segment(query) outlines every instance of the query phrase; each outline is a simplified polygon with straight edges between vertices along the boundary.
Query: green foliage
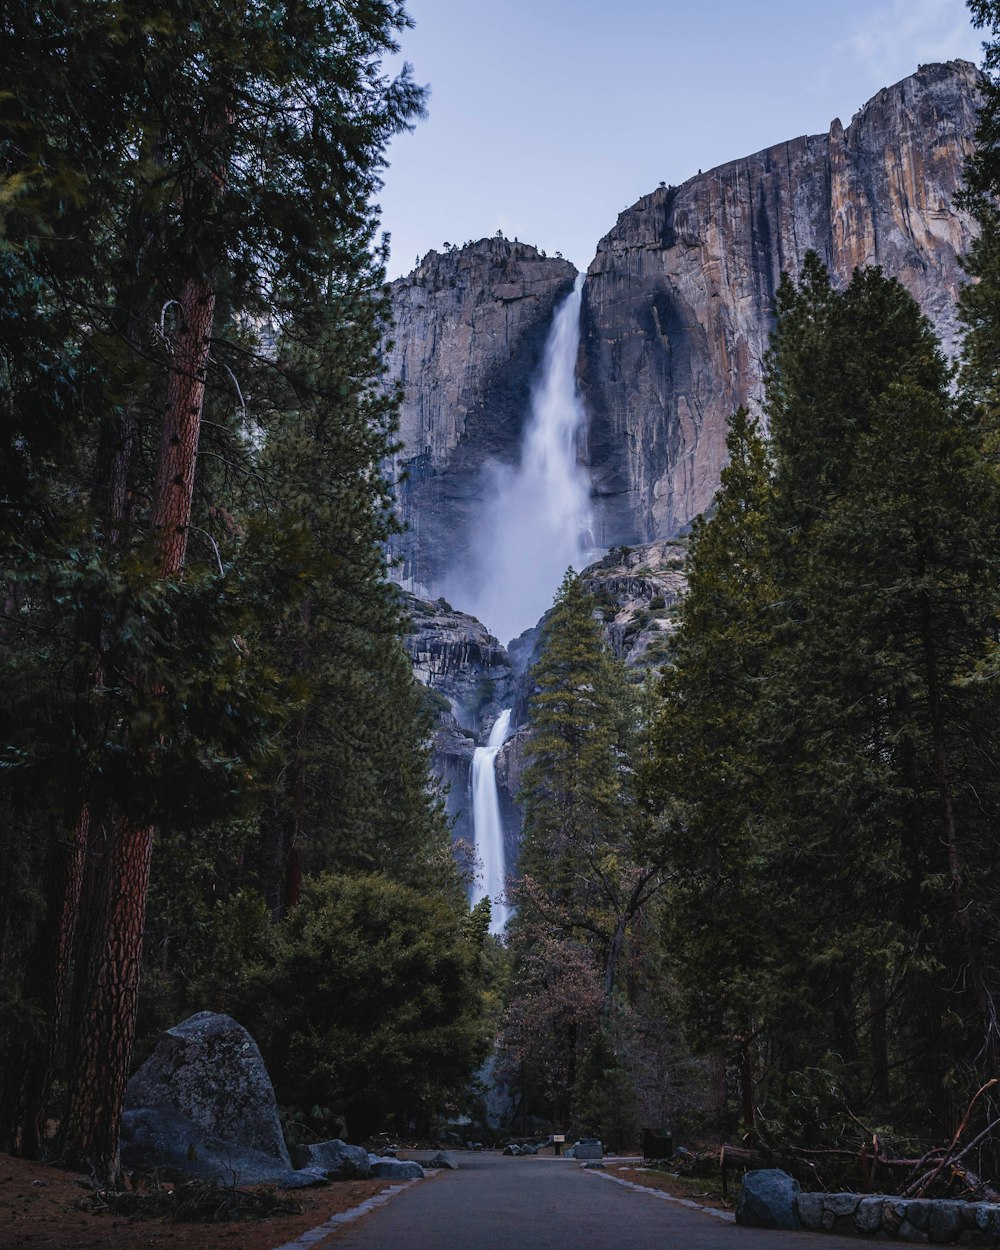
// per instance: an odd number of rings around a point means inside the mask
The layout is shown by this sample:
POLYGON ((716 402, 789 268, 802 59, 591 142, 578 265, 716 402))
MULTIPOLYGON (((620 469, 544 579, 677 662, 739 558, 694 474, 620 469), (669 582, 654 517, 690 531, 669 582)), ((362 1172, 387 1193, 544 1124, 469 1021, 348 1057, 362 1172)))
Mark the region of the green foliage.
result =
MULTIPOLYGON (((156 5, 98 2, 7 6, 0 34, 6 89, 0 102, 0 619, 3 795, 0 804, 0 1005, 0 1142, 14 1145, 43 1109, 19 1105, 27 1021, 43 1022, 70 971, 87 967, 86 925, 76 927, 76 952, 55 942, 76 906, 66 872, 84 812, 97 839, 118 826, 157 826, 140 1024, 142 1046, 161 1025, 192 1009, 226 1006, 270 949, 270 920, 296 898, 301 871, 378 870, 427 893, 429 906, 453 915, 461 897, 440 800, 429 781, 427 712, 401 645, 401 607, 388 579, 383 545, 395 525, 385 467, 395 449, 397 394, 380 383, 389 307, 374 199, 388 139, 419 115, 423 101, 406 68, 393 78, 382 67, 409 19, 396 1, 156 5), (185 569, 164 582, 149 525, 164 401, 185 290, 193 280, 216 297, 185 569)), ((85 891, 100 880, 101 857, 86 855, 85 891)), ((430 963, 413 962, 413 976, 434 975, 430 963)))
MULTIPOLYGON (((559 1122, 572 1115, 578 1058, 599 1020, 606 1017, 621 986, 620 966, 629 947, 638 941, 644 910, 663 883, 656 861, 644 857, 645 814, 635 797, 634 772, 641 745, 639 698, 604 644, 598 605, 575 574, 569 570, 543 626, 528 713, 531 727, 523 785, 525 817, 516 917, 511 936, 512 969, 501 1046, 507 1072, 525 1098, 559 1122)), ((628 1100, 634 1114, 635 1095, 628 1100)))
POLYGON ((730 460, 712 518, 695 528, 688 564, 690 592, 680 610, 673 665, 663 678, 653 766, 645 780, 666 858, 675 870, 668 911, 696 1035, 707 1052, 727 1052, 738 1077, 745 1128, 770 1118, 803 1135, 801 1073, 825 1070, 841 1104, 883 1120, 890 1108, 912 1127, 942 1135, 953 1117, 953 1085, 970 1082, 978 1054, 992 1054, 996 1024, 990 1005, 997 964, 990 879, 1000 865, 992 827, 1000 790, 995 761, 993 698, 965 678, 982 658, 997 611, 997 481, 983 453, 978 414, 951 394, 949 372, 926 321, 903 288, 876 269, 860 270, 840 293, 813 255, 797 283, 783 282, 767 369, 768 450, 745 413, 735 414, 729 440, 730 460))
POLYGON ((487 1050, 478 981, 479 953, 469 923, 458 909, 380 876, 347 877, 325 874, 306 884, 301 900, 279 929, 273 962, 261 972, 241 1014, 258 1036, 281 1102, 331 1107, 343 1114, 355 1141, 391 1123, 399 1130, 423 1126, 441 1103, 458 1097, 487 1050))

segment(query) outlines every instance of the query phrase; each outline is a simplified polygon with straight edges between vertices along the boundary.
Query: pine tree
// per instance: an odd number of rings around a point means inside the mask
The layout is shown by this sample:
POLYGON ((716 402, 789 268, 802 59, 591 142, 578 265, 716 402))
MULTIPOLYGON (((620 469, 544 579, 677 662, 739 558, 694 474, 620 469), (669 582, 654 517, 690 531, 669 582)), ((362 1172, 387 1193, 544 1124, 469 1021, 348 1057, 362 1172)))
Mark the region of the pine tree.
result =
POLYGON ((770 565, 771 484, 766 448, 756 422, 742 408, 732 417, 727 442, 729 457, 710 519, 699 519, 692 532, 686 566, 688 588, 659 690, 660 708, 652 726, 652 759, 641 780, 646 799, 660 814, 657 824, 658 853, 671 874, 666 912, 669 948, 685 952, 675 965, 687 993, 693 1038, 707 1051, 728 1056, 737 1065, 741 1108, 748 1129, 754 1125, 754 1065, 763 1023, 759 1003, 774 996, 773 971, 782 958, 777 932, 761 921, 761 900, 773 887, 776 854, 764 816, 769 780, 757 754, 755 734, 770 661, 771 609, 775 594, 770 565))
POLYGON ((949 395, 949 373, 925 318, 901 286, 875 270, 859 270, 843 294, 834 293, 815 260, 798 290, 782 288, 767 391, 776 468, 774 569, 782 606, 765 734, 777 784, 775 814, 800 882, 825 876, 824 891, 806 890, 803 898, 825 935, 814 952, 812 982, 831 1017, 830 1033, 848 1065, 860 1064, 857 1019, 869 1014, 876 1024, 865 1042, 877 1081, 888 1093, 882 985, 904 977, 916 1002, 926 1003, 932 987, 920 968, 966 969, 971 994, 947 997, 966 1034, 943 1046, 928 1036, 921 1079, 947 1124, 948 1048, 972 1056, 984 1042, 989 1055, 995 1043, 996 1023, 984 960, 989 943, 988 896, 973 884, 996 863, 989 828, 999 780, 989 762, 991 710, 979 693, 957 683, 981 657, 996 607, 995 528, 999 513, 995 482, 981 454, 976 420, 949 395), (885 956, 901 947, 918 953, 909 967, 885 956))
MULTIPOLYGON (((65 1149, 112 1180, 117 1172, 117 1125, 134 1024, 149 861, 155 824, 169 822, 180 798, 190 824, 211 820, 219 798, 240 799, 249 767, 265 740, 267 674, 247 683, 249 654, 236 645, 247 580, 236 571, 240 540, 230 509, 202 493, 212 478, 202 466, 219 449, 201 438, 206 403, 230 409, 220 424, 246 464, 260 431, 231 417, 274 361, 253 330, 267 315, 285 337, 308 337, 332 270, 349 270, 373 232, 371 201, 386 142, 420 107, 407 73, 390 82, 378 70, 406 16, 399 4, 357 0, 349 5, 237 6, 221 2, 157 11, 130 4, 8 7, 0 37, 11 90, 0 122, 7 283, 33 313, 27 328, 6 318, 7 394, 14 459, 4 485, 12 503, 4 572, 19 642, 33 635, 56 639, 73 664, 52 663, 48 673, 74 677, 58 725, 34 715, 11 729, 6 756, 24 780, 59 769, 49 914, 87 917, 75 933, 77 980, 65 1149), (71 504, 45 481, 46 463, 76 439, 84 475, 73 478, 71 504), (74 606, 69 627, 46 612, 56 601, 74 606), (67 872, 56 871, 59 847, 69 842, 67 872), (221 770, 228 782, 213 789, 208 777, 221 770)), ((4 1086, 4 1136, 32 1148, 25 1122, 39 1118, 39 1084, 30 1106, 4 1086)))

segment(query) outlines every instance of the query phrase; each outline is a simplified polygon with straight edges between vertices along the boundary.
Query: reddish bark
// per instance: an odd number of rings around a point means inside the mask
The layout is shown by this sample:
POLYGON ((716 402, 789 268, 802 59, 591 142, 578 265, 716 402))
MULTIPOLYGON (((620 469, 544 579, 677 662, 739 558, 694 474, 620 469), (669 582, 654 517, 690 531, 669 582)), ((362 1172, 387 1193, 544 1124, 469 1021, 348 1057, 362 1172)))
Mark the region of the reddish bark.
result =
POLYGON ((78 1046, 70 1053, 70 1097, 64 1135, 64 1152, 69 1162, 92 1167, 101 1180, 115 1181, 120 1173, 118 1148, 120 1121, 136 1023, 140 966, 153 835, 152 826, 136 827, 120 819, 112 830, 104 879, 107 887, 102 901, 105 914, 96 918, 95 937, 87 963, 81 970, 86 991, 78 1024, 78 1046))
POLYGON ((185 283, 179 300, 180 320, 170 366, 163 426, 154 491, 151 525, 157 539, 161 577, 173 577, 183 565, 190 522, 197 454, 216 296, 206 280, 191 278, 185 283))
MULTIPOLYGON (((101 905, 82 950, 84 1001, 80 1001, 73 1037, 68 1104, 62 1149, 69 1160, 92 1167, 103 1182, 115 1184, 120 1174, 119 1132, 136 1022, 146 906, 154 827, 115 817, 102 878, 95 891, 101 905)), ((199 437, 215 302, 208 280, 189 278, 181 291, 179 324, 168 379, 163 429, 155 481, 151 525, 157 544, 161 578, 176 577, 183 565, 191 514, 199 437)))

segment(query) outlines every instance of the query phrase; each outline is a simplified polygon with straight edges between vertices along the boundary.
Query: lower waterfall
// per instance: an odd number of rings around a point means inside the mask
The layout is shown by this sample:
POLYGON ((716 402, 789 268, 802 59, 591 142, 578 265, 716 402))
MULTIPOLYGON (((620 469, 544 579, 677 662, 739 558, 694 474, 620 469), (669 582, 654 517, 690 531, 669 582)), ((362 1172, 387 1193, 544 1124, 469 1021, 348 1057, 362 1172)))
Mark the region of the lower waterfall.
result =
POLYGON ((501 936, 512 912, 505 900, 506 857, 504 847, 504 833, 500 810, 495 771, 496 758, 508 735, 512 709, 505 709, 499 716, 493 726, 486 746, 475 748, 472 764, 472 782, 474 837, 476 855, 481 865, 481 877, 477 878, 472 894, 472 905, 489 895, 492 907, 490 933, 501 936))

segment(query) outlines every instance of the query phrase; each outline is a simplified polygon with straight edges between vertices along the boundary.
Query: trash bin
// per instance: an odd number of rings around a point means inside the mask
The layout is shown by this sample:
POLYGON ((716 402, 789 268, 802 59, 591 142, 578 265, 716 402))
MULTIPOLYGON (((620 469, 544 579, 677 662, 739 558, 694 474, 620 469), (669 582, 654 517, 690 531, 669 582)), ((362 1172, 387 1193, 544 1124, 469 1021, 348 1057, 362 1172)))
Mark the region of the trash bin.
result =
POLYGON ((643 1157, 652 1160, 664 1160, 673 1157, 674 1149, 672 1131, 664 1129, 653 1129, 645 1128, 643 1132, 643 1157))

